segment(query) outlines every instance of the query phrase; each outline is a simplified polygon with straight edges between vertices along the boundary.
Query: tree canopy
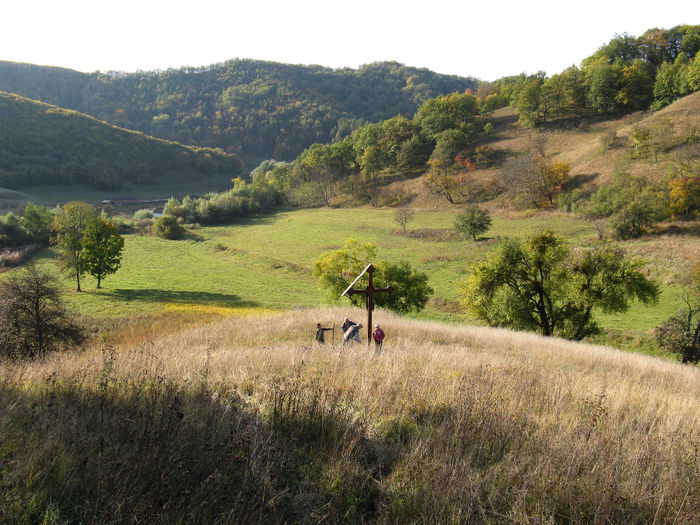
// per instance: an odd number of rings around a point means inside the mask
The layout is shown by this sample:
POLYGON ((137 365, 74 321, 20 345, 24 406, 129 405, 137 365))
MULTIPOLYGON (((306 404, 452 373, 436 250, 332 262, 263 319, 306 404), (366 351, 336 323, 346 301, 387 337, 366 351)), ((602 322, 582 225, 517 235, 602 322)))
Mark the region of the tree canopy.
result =
POLYGON ((85 234, 90 224, 97 219, 96 211, 87 203, 76 201, 64 204, 59 214, 55 216, 52 226, 54 233, 53 243, 58 247, 60 264, 76 278, 77 291, 81 291, 81 277, 87 269, 86 262, 83 255, 85 234))
POLYGON ((573 252, 560 236, 551 231, 545 231, 524 240, 512 239, 504 241, 488 261, 474 265, 471 277, 463 284, 461 303, 466 310, 491 325, 534 331, 547 336, 557 335, 578 340, 597 331, 594 316, 596 308, 606 313, 627 311, 633 298, 645 304, 656 302, 659 292, 659 285, 645 276, 642 263, 625 255, 623 251, 609 244, 602 244, 593 249, 573 252))
POLYGON ((314 142, 325 143, 339 140, 363 123, 388 119, 398 114, 411 117, 422 103, 439 95, 476 88, 476 79, 440 74, 391 62, 381 62, 364 65, 357 69, 334 69, 318 66, 291 65, 255 60, 238 59, 207 66, 132 73, 111 72, 81 73, 64 69, 0 61, 0 90, 13 93, 84 113, 115 125, 179 143, 218 148, 250 158, 274 158, 278 160, 291 160, 314 142))
POLYGON ((87 272, 97 279, 97 288, 101 288, 101 281, 107 275, 114 273, 121 267, 121 255, 124 244, 124 239, 119 233, 119 229, 109 221, 99 216, 88 223, 84 233, 83 246, 83 259, 87 272))
MULTIPOLYGON (((354 239, 347 239, 342 248, 322 253, 315 261, 313 267, 313 274, 318 280, 320 286, 328 291, 328 298, 333 301, 338 301, 343 292, 365 268, 371 262, 376 269, 374 285, 378 287, 392 286, 394 290, 390 293, 377 294, 374 301, 377 306, 401 313, 422 310, 433 290, 428 284, 428 275, 414 269, 406 262, 390 263, 377 259, 377 247, 370 243, 361 243, 354 239)), ((356 295, 348 298, 358 307, 364 299, 356 295)))

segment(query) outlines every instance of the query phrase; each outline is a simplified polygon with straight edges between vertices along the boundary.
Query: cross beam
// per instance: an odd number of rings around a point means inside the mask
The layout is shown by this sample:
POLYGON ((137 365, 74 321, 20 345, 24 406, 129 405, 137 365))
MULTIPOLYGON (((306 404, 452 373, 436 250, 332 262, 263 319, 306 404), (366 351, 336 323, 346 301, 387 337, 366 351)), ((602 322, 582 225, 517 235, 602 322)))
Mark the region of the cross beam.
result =
POLYGON ((374 308, 374 294, 377 293, 392 292, 394 287, 390 286, 385 288, 374 288, 373 283, 373 274, 376 270, 370 262, 363 271, 348 287, 340 296, 362 295, 366 295, 367 317, 367 337, 368 345, 371 345, 371 335, 373 330, 372 319, 372 312, 374 308), (353 287, 366 272, 368 276, 368 284, 366 288, 362 289, 354 289, 353 287))

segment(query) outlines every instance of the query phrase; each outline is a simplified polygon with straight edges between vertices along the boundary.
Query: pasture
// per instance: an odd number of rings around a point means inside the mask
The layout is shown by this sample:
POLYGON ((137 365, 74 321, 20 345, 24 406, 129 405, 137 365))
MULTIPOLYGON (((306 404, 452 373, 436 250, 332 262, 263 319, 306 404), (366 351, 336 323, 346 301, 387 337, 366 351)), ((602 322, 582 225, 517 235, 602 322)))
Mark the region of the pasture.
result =
MULTIPOLYGON (((97 290, 93 279, 86 277, 83 293, 73 293, 74 283, 64 276, 67 302, 89 317, 121 317, 163 309, 191 311, 281 310, 319 305, 328 299, 311 274, 312 262, 324 251, 339 248, 348 237, 377 244, 379 258, 393 261, 405 260, 428 275, 435 294, 424 311, 410 317, 455 322, 464 322, 458 303, 458 284, 468 275, 471 263, 486 258, 502 237, 525 235, 548 227, 564 235, 573 246, 592 244, 597 236, 590 223, 567 214, 510 215, 496 212, 491 230, 477 243, 456 237, 451 229, 458 209, 417 211, 405 234, 393 220, 394 211, 390 209, 314 209, 287 211, 241 220, 233 225, 193 228, 184 240, 172 241, 145 235, 127 235, 121 270, 103 281, 103 289, 97 290)), ((671 315, 680 305, 680 284, 700 252, 700 242, 695 234, 679 232, 672 235, 652 236, 620 245, 647 260, 650 273, 662 282, 663 292, 659 304, 651 307, 635 305, 627 314, 600 316, 601 326, 613 330, 615 344, 632 348, 644 345, 650 339, 650 330, 671 315)), ((38 257, 41 264, 53 267, 54 251, 46 250, 38 257)))

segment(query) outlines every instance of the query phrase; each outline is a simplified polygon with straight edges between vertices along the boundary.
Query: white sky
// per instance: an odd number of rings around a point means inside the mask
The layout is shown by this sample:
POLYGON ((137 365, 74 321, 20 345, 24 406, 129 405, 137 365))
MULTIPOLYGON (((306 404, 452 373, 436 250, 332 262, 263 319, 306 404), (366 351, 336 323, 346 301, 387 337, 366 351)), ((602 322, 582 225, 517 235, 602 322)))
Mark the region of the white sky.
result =
POLYGON ((118 0, 2 0, 0 7, 0 60, 59 66, 87 72, 102 70, 136 71, 185 66, 202 66, 235 58, 250 58, 297 64, 318 64, 331 67, 354 67, 374 61, 394 60, 410 66, 425 67, 437 72, 493 80, 507 75, 544 70, 549 76, 583 60, 619 32, 638 36, 651 27, 669 28, 681 24, 700 24, 700 0, 581 0, 459 1, 437 0, 353 0, 342 2, 331 0, 118 0))

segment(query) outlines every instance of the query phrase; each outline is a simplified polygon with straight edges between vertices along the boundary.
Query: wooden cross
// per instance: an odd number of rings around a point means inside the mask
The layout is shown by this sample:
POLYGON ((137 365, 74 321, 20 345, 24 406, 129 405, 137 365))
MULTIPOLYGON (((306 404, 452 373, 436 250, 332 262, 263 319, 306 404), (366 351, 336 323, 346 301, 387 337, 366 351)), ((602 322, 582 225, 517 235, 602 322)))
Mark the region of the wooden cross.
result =
POLYGON ((372 312, 374 308, 374 293, 392 292, 394 287, 390 286, 385 288, 374 288, 373 283, 373 274, 375 270, 374 266, 370 263, 362 272, 348 287, 341 295, 341 297, 347 295, 356 295, 361 294, 366 295, 367 317, 367 333, 368 345, 371 345, 372 323, 372 312), (366 288, 362 289, 352 289, 356 282, 366 273, 368 274, 368 284, 366 288))

